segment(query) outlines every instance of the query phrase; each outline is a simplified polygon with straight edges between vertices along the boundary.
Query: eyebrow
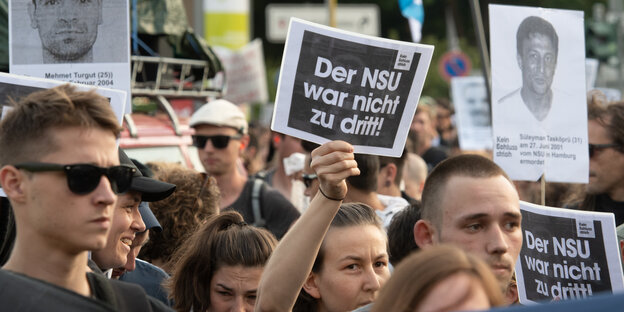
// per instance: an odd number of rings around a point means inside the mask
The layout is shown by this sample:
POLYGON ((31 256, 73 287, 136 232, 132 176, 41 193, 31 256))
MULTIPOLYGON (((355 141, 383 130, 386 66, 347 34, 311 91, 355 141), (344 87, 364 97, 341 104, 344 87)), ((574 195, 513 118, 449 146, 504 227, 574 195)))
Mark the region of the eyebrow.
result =
MULTIPOLYGON (((475 214, 469 215, 461 218, 461 220, 466 221, 471 221, 490 217, 490 215, 483 213, 479 213, 475 214)), ((505 212, 503 215, 504 217, 517 219, 521 219, 521 215, 518 211, 518 213, 514 212, 505 212)))
MULTIPOLYGON (((222 288, 227 291, 231 292, 235 292, 234 291, 233 289, 226 286, 222 284, 219 283, 215 286, 218 286, 222 288)), ((253 289, 245 292, 245 294, 256 293, 257 293, 257 289, 253 289)))
POLYGON ((222 284, 219 283, 215 286, 218 286, 226 290, 231 292, 232 290, 233 292, 233 289, 226 286, 222 284))
POLYGON ((361 261, 362 259, 361 257, 350 255, 348 255, 340 259, 340 261, 349 260, 361 261))

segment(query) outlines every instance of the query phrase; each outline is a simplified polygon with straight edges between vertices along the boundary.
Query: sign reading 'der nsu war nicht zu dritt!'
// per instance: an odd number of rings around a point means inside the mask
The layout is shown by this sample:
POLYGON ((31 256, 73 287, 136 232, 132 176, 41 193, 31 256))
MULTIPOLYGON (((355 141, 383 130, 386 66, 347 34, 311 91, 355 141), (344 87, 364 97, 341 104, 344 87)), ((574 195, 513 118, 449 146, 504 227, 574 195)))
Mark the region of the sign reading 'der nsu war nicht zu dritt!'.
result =
POLYGON ((272 127, 276 131, 321 144, 331 140, 345 140, 353 145, 356 153, 367 153, 397 157, 401 155, 431 59, 434 47, 367 36, 343 31, 297 19, 291 19, 282 65, 272 127))

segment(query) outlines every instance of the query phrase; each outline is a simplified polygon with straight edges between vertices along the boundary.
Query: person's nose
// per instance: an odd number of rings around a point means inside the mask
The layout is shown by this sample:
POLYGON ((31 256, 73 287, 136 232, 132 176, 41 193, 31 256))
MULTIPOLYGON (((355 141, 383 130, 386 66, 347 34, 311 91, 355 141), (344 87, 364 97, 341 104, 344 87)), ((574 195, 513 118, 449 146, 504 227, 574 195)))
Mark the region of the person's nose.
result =
POLYGON ((509 245, 507 241, 507 235, 500 225, 496 225, 492 226, 488 234, 486 246, 486 251, 490 254, 503 254, 507 252, 509 248, 509 245))
POLYGON ((381 286, 381 276, 379 276, 372 266, 368 268, 367 268, 363 274, 363 290, 371 292, 375 292, 379 290, 381 286))
POLYGON ((132 222, 131 227, 133 231, 138 232, 142 232, 146 230, 146 226, 142 218, 139 210, 134 208, 132 216, 132 222))
POLYGON ((96 188, 93 192, 95 202, 99 205, 113 205, 117 199, 116 195, 113 191, 111 187, 110 181, 104 176, 100 177, 100 182, 96 188))
POLYGON ((253 308, 248 310, 247 308, 246 310, 246 305, 243 298, 240 296, 235 296, 234 300, 232 302, 231 308, 228 310, 231 312, 249 312, 253 311, 253 308))

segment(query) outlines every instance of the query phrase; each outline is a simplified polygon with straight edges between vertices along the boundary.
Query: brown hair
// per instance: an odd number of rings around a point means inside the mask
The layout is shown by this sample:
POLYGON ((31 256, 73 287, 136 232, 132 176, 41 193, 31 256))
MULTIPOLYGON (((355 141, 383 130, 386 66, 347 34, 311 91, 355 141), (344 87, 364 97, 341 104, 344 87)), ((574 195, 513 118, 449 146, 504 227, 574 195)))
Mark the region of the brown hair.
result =
POLYGON ((404 148, 402 155, 399 157, 379 156, 379 170, 380 170, 389 164, 394 163, 397 168, 397 172, 395 177, 394 184, 400 185, 403 178, 403 175, 405 164, 408 154, 407 150, 404 148))
POLYGON ((159 259, 166 263, 169 261, 176 248, 203 222, 209 217, 218 213, 218 208, 219 191, 214 178, 204 174, 175 163, 149 163, 147 164, 154 172, 154 178, 166 182, 174 184, 178 187, 175 193, 163 200, 151 203, 150 206, 154 214, 163 228, 162 232, 150 231, 150 238, 146 245, 142 248, 139 257, 148 261, 159 259))
POLYGON ((14 164, 20 162, 37 161, 43 156, 55 151, 57 148, 50 130, 56 128, 78 127, 83 128, 99 128, 110 132, 114 137, 118 137, 121 130, 120 125, 107 99, 93 90, 85 92, 77 90, 75 86, 65 84, 56 87, 35 92, 23 98, 17 103, 13 100, 9 100, 13 108, 2 120, 0 124, 0 165, 14 164))
POLYGON ((224 266, 263 267, 268 260, 277 243, 276 238, 266 230, 245 224, 241 215, 236 212, 230 211, 210 217, 175 253, 172 276, 165 285, 170 291, 170 297, 174 302, 174 308, 178 311, 207 311, 210 306, 210 283, 215 272, 224 266))
POLYGON ((360 171, 360 175, 347 177, 346 181, 348 182, 350 187, 353 187, 359 190, 369 192, 373 192, 377 190, 377 179, 379 172, 379 158, 377 155, 361 154, 354 154, 354 157, 360 171))
MULTIPOLYGON (((436 285, 445 279, 459 273, 467 273, 482 286, 492 306, 499 306, 505 303, 498 282, 488 266, 481 260, 467 253, 456 247, 447 245, 437 245, 419 251, 409 256, 398 265, 388 282, 384 286, 375 302, 371 311, 412 311, 420 305, 436 285)), ((472 292, 474 287, 466 290, 472 292)))
POLYGON ((451 178, 455 176, 478 178, 487 178, 499 176, 503 176, 513 184, 505 172, 497 165, 492 161, 482 156, 471 154, 465 154, 452 157, 445 160, 438 164, 431 172, 425 181, 422 196, 422 204, 421 219, 430 221, 439 229, 441 222, 442 211, 441 203, 445 194, 445 188, 451 178))
MULTIPOLYGON (((368 225, 376 226, 379 230, 385 234, 381 221, 375 212, 373 208, 363 203, 346 203, 341 205, 330 225, 330 229, 336 227, 340 228, 344 227, 368 225)), ((317 311, 317 300, 311 296, 304 290, 302 289, 293 308, 293 312, 312 311, 317 311)), ((319 273, 322 269, 325 251, 324 249, 325 243, 324 239, 320 248, 312 268, 312 272, 319 273)))

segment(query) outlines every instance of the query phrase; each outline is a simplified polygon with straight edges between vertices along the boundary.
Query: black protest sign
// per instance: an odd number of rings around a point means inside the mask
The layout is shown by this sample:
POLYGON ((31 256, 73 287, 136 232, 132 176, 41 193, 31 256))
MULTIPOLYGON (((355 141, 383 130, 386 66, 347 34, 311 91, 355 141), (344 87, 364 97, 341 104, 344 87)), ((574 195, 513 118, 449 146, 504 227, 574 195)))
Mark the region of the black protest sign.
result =
POLYGON ((522 229, 524 241, 516 267, 519 280, 521 299, 534 302, 558 298, 563 300, 585 298, 604 292, 611 292, 622 284, 621 270, 618 269, 620 277, 612 280, 616 274, 614 268, 619 268, 619 262, 610 266, 608 253, 611 246, 618 252, 613 238, 606 233, 614 233, 614 229, 605 230, 605 222, 598 217, 571 215, 565 216, 566 209, 551 209, 556 212, 561 212, 565 214, 544 214, 522 208, 522 229))
MULTIPOLYGON (((363 38, 359 35, 349 35, 311 26, 301 30, 297 48, 287 48, 281 74, 273 126, 274 130, 319 143, 331 140, 344 140, 354 145, 358 153, 358 145, 368 148, 360 151, 389 155, 402 151, 430 60, 432 49, 412 44, 400 43, 384 39, 380 43, 369 37, 363 38), (294 73, 284 73, 291 69, 294 73)), ((289 35, 289 44, 293 42, 289 35)))

